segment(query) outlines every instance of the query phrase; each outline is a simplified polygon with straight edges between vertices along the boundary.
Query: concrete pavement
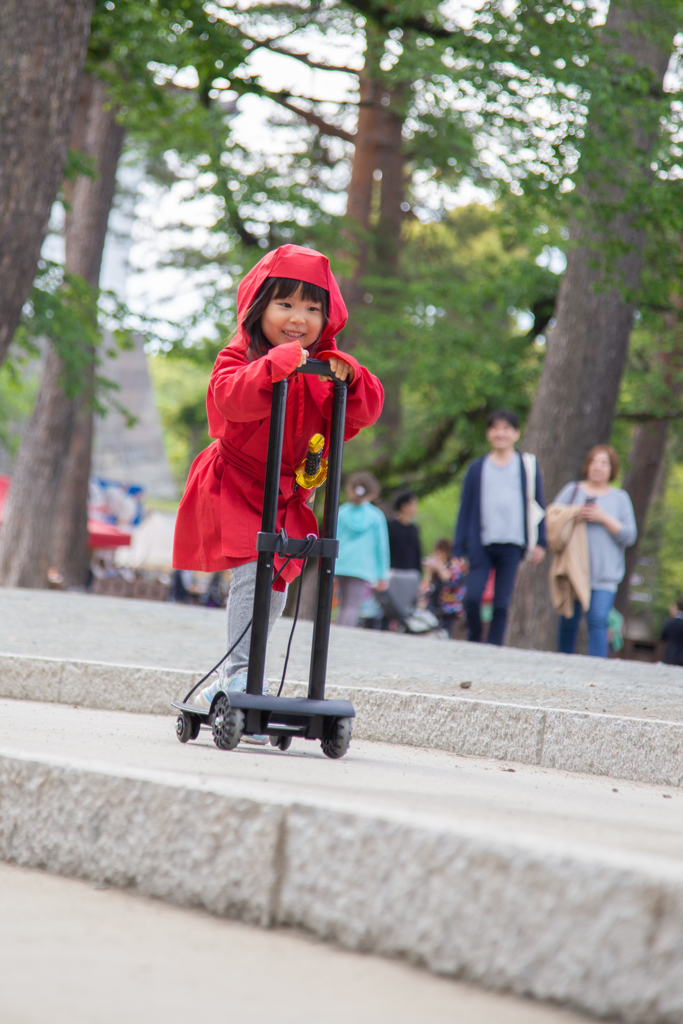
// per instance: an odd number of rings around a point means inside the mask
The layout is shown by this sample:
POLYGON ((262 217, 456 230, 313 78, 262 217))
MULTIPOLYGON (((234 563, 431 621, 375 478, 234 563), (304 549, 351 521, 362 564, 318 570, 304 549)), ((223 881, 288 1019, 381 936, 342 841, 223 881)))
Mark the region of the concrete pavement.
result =
POLYGON ((679 791, 401 746, 353 742, 349 756, 339 763, 326 760, 316 746, 296 739, 289 753, 247 747, 228 754, 218 751, 204 731, 198 744, 179 745, 166 718, 3 700, 0 704, 0 857, 129 888, 146 895, 255 923, 303 927, 346 948, 401 957, 486 986, 570 1004, 582 1011, 645 1024, 679 1024, 683 1016, 683 976, 679 966, 683 941, 683 798, 679 791))
POLYGON ((288 1024, 325 1021, 329 1024, 413 1024, 422 1021, 439 1024, 577 1024, 588 1019, 552 1006, 478 990, 462 983, 436 977, 407 964, 342 951, 290 931, 258 929, 188 909, 180 909, 111 889, 97 889, 91 884, 0 863, 0 960, 3 966, 0 990, 0 1018, 4 1024, 182 1024, 199 1018, 252 1022, 272 1019, 288 1024))

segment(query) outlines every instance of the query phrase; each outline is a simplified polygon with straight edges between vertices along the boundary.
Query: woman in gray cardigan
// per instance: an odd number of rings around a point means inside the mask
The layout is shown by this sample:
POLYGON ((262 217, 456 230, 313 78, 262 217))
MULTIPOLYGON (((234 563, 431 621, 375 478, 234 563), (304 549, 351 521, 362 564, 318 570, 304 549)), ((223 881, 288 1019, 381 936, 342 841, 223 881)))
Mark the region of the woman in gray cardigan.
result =
MULTIPOLYGON (((619 471, 619 457, 610 445, 597 445, 589 451, 584 464, 581 483, 568 483, 555 498, 557 504, 579 504, 583 506, 579 515, 587 524, 591 580, 591 601, 587 616, 589 640, 588 655, 606 658, 608 643, 607 620, 613 605, 616 591, 625 573, 624 549, 635 542, 637 534, 634 512, 629 495, 625 491, 611 486, 619 471)), ((570 618, 560 617, 558 652, 571 654, 575 653, 577 635, 582 611, 580 603, 576 600, 574 617, 570 618)))

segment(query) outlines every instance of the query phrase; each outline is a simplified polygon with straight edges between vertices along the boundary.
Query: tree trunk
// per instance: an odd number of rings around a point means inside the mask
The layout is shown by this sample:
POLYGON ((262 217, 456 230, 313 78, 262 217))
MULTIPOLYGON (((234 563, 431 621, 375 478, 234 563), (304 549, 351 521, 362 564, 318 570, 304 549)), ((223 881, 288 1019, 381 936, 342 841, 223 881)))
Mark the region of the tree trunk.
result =
MULTIPOLYGON (((387 293, 373 295, 373 301, 381 306, 383 302, 393 309, 395 302, 395 286, 399 271, 401 232, 404 215, 402 208, 405 192, 405 171, 402 150, 404 87, 390 89, 382 82, 361 74, 360 79, 360 103, 351 178, 348 191, 347 212, 354 225, 352 241, 357 250, 353 276, 341 284, 350 314, 364 302, 364 280, 369 273, 388 283, 387 293)), ((400 392, 404 369, 401 365, 394 374, 389 370, 383 371, 382 380, 385 391, 384 407, 378 423, 377 446, 382 450, 396 441, 402 422, 400 392)), ((344 347, 352 348, 360 338, 352 316, 351 326, 344 331, 344 347)))
POLYGON ((669 425, 668 420, 654 420, 637 427, 634 432, 629 460, 630 465, 624 477, 622 485, 632 499, 638 532, 638 541, 625 551, 625 575, 617 591, 615 606, 622 614, 627 615, 629 601, 630 579, 636 564, 640 542, 646 526, 649 508, 661 475, 669 425))
POLYGON ((61 577, 66 587, 83 587, 87 581, 90 558, 88 544, 88 498, 94 428, 92 403, 94 379, 94 372, 90 372, 87 388, 74 402, 74 415, 71 439, 57 496, 57 505, 54 519, 52 552, 50 561, 61 577))
MULTIPOLYGON (((622 486, 632 499, 638 532, 637 542, 625 551, 625 574, 617 592, 615 607, 626 616, 629 602, 630 579, 636 565, 640 544, 646 528, 649 509, 652 501, 662 486, 665 450, 670 421, 665 419, 654 419, 639 426, 634 430, 628 468, 624 476, 622 486)), ((672 310, 664 314, 663 318, 665 326, 673 337, 673 344, 670 349, 658 353, 655 358, 662 368, 664 382, 668 390, 666 402, 671 412, 678 407, 683 386, 681 375, 683 367, 683 332, 681 328, 681 299, 674 293, 671 297, 672 310)))
MULTIPOLYGON (((353 277, 342 281, 343 294, 350 313, 363 303, 365 288, 362 282, 369 270, 377 270, 383 276, 396 274, 398 266, 401 228, 404 215, 401 206, 404 196, 404 159, 402 153, 402 116, 399 112, 404 90, 391 90, 384 83, 361 73, 358 124, 355 136, 351 176, 347 193, 347 215, 351 224, 348 234, 355 253, 353 277)), ((352 325, 344 332, 344 346, 351 348, 358 340, 352 325)))
MULTIPOLYGON (((387 322, 393 321, 402 296, 396 294, 399 287, 401 235, 404 216, 402 206, 405 196, 405 168, 402 153, 403 142, 402 137, 403 123, 398 111, 404 109, 405 89, 400 87, 391 91, 385 90, 380 99, 385 101, 378 147, 381 175, 377 222, 374 226, 373 270, 386 284, 385 293, 377 297, 378 304, 385 305, 387 322)), ((383 371, 382 378, 385 395, 384 405, 377 426, 377 444, 385 453, 394 448, 402 427, 401 387, 405 377, 405 365, 400 355, 395 365, 383 371)), ((395 351, 400 352, 398 329, 394 329, 395 351)))
MULTIPOLYGON (((73 146, 96 162, 97 178, 81 176, 68 188, 67 199, 71 208, 65 220, 66 266, 69 272, 79 274, 93 287, 98 286, 108 219, 115 191, 117 166, 123 143, 124 130, 116 121, 116 110, 108 104, 105 85, 93 76, 84 76, 79 100, 77 123, 79 137, 74 133, 73 146)), ((76 401, 73 434, 58 499, 54 536, 55 540, 52 561, 68 586, 80 586, 86 583, 89 563, 87 527, 87 508, 93 433, 93 397, 95 366, 94 355, 87 387, 76 401)))
MULTIPOLYGON (((376 171, 380 169, 380 158, 378 150, 379 127, 377 123, 381 108, 377 96, 380 87, 378 83, 361 73, 360 78, 360 98, 358 112, 358 124, 354 139, 354 150, 351 173, 347 194, 347 216, 351 224, 349 240, 355 251, 354 270, 352 276, 342 282, 344 298, 350 313, 363 302, 362 280, 367 271, 371 229, 370 224, 376 171)), ((358 341, 352 326, 344 331, 344 346, 351 347, 358 341)))
POLYGON ((74 417, 74 403, 67 398, 59 382, 62 364, 52 347, 48 347, 39 394, 18 455, 0 537, 0 585, 37 588, 47 587, 55 500, 67 455, 74 417))
MULTIPOLYGON (((617 266, 623 283, 619 289, 605 284, 604 272, 598 267, 601 238, 582 224, 574 223, 571 237, 576 246, 570 250, 556 308, 557 327, 549 334, 545 366, 524 437, 523 448, 537 455, 545 477, 546 494, 550 501, 565 482, 578 479, 585 454, 593 444, 609 442, 616 401, 625 362, 635 306, 631 299, 623 297, 636 294, 640 284, 643 254, 643 233, 634 226, 635 215, 618 214, 606 230, 611 238, 623 241, 626 251, 617 266)), ((620 52, 632 58, 636 65, 647 67, 660 85, 668 66, 673 31, 663 42, 661 23, 655 23, 657 12, 638 3, 612 0, 606 26, 620 52), (659 47, 652 42, 655 26, 660 38, 659 47), (642 17, 649 12, 649 23, 642 17)), ((527 562, 520 571, 511 613, 508 641, 512 646, 554 649, 556 617, 549 602, 547 562, 533 569, 527 562)), ((633 146, 639 148, 643 169, 657 138, 644 109, 633 126, 633 146)), ((586 195, 595 203, 611 189, 594 178, 586 195)))
MULTIPOLYGON (((92 403, 95 364, 93 356, 89 382, 79 398, 68 400, 59 382, 61 363, 51 347, 45 362, 39 395, 20 449, 7 502, 7 512, 0 538, 0 582, 10 586, 47 587, 47 569, 55 564, 68 583, 83 584, 87 570, 87 500, 92 438, 92 403)), ((114 122, 114 111, 108 109, 103 85, 88 75, 83 78, 71 143, 75 148, 96 160, 96 178, 81 176, 66 190, 71 208, 66 217, 66 269, 81 275, 95 288, 98 282, 108 216, 114 192, 116 166, 122 145, 122 129, 114 122)))
POLYGON ((88 42, 92 0, 3 0, 0 4, 0 136, 2 140, 0 163, 0 365, 4 360, 33 282, 53 203, 62 179, 80 78, 88 42))

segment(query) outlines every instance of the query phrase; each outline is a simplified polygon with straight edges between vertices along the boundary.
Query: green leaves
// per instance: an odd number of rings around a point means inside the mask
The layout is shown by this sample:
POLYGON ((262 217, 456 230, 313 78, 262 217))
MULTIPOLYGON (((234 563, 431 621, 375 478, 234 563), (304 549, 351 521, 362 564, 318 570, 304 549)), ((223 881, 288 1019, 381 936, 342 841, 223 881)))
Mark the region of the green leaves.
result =
POLYGON ((80 394, 85 386, 93 355, 100 342, 100 334, 97 323, 97 294, 80 276, 67 274, 59 264, 40 260, 39 273, 25 308, 22 321, 15 337, 15 344, 28 353, 38 354, 37 339, 43 337, 49 338, 62 362, 61 384, 68 398, 73 398, 80 394))
POLYGON ((364 340, 354 353, 384 380, 400 380, 402 416, 401 433, 392 435, 383 457, 369 449, 366 441, 351 442, 347 460, 350 469, 370 458, 385 487, 406 483, 424 495, 457 475, 467 461, 483 448, 486 414, 497 407, 508 407, 525 416, 539 375, 543 349, 535 343, 536 332, 519 326, 517 317, 537 305, 542 310, 555 293, 557 278, 535 262, 548 234, 519 239, 514 249, 504 248, 501 211, 473 205, 457 209, 445 220, 424 225, 412 222, 402 255, 400 279, 368 276, 363 283, 368 301, 358 313, 364 340))

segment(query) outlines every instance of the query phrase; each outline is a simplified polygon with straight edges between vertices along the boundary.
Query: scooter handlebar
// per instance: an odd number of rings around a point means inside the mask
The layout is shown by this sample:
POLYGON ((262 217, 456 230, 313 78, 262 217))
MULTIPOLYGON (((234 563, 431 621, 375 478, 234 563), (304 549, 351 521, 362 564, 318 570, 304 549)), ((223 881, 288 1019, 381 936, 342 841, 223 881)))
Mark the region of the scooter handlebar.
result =
POLYGON ((348 382, 339 380, 331 369, 330 364, 327 360, 312 359, 308 359, 306 363, 297 368, 296 372, 320 376, 326 376, 330 378, 336 383, 342 384, 348 382))

